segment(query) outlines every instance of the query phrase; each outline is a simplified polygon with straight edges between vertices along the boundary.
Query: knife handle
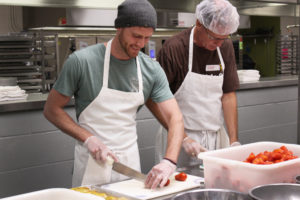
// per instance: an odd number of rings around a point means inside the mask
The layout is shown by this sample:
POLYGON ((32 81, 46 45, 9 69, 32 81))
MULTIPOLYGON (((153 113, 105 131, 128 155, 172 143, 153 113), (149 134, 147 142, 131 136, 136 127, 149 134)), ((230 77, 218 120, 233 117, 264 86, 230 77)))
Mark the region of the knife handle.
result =
POLYGON ((113 165, 114 161, 112 157, 108 155, 107 158, 106 163, 110 165, 113 165))

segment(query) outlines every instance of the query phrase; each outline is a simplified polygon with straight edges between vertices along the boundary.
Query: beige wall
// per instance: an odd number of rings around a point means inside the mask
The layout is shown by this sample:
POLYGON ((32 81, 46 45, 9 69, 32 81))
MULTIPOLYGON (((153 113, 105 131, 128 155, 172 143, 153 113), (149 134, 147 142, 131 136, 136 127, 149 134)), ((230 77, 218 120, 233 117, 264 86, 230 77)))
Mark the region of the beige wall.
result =
POLYGON ((59 18, 66 17, 66 10, 65 8, 61 8, 41 7, 23 7, 23 24, 25 31, 29 28, 42 27, 54 27, 58 26, 59 22, 59 18))
POLYGON ((10 6, 0 6, 0 34, 6 34, 12 32, 20 32, 29 28, 37 27, 52 26, 58 26, 59 18, 64 17, 66 12, 64 8, 52 8, 32 7, 10 6))
POLYGON ((6 34, 10 32, 19 32, 23 30, 22 13, 22 7, 12 6, 0 6, 0 34, 6 34))
POLYGON ((299 35, 299 29, 300 27, 292 28, 288 30, 286 27, 288 26, 286 25, 292 25, 299 24, 299 18, 295 17, 281 17, 280 19, 280 23, 281 35, 287 35, 291 34, 295 35, 299 35))

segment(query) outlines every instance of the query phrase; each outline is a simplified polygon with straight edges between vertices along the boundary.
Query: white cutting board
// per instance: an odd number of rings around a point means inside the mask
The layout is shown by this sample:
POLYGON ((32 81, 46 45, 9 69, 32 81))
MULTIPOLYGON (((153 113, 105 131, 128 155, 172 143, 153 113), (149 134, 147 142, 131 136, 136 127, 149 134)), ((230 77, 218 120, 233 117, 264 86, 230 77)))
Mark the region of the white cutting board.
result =
POLYGON ((200 182, 204 182, 204 178, 196 176, 191 175, 187 174, 187 179, 184 181, 179 181, 175 180, 175 175, 179 173, 177 172, 170 177, 170 184, 167 186, 163 188, 159 188, 154 190, 144 188, 144 184, 143 182, 132 179, 127 180, 110 184, 102 185, 101 188, 104 192, 110 193, 111 195, 120 196, 126 197, 131 199, 144 200, 155 198, 180 192, 186 190, 192 189, 197 187, 201 187, 200 182))

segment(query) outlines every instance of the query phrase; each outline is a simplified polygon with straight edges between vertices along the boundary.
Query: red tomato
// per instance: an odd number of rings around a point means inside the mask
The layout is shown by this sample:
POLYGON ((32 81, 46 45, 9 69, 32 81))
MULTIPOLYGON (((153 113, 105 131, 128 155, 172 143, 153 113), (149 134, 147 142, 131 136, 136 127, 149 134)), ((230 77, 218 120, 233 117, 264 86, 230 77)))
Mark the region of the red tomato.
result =
POLYGON ((282 158, 282 154, 278 152, 273 152, 272 155, 273 160, 280 160, 282 158))
POLYGON ((265 164, 262 158, 258 157, 254 159, 252 163, 255 164, 265 164))
POLYGON ((254 164, 272 164, 282 162, 284 161, 294 159, 299 157, 294 155, 293 156, 293 152, 288 150, 285 146, 281 146, 280 148, 274 149, 272 152, 266 151, 259 153, 256 155, 252 152, 251 151, 250 155, 243 161, 246 162, 254 164))
POLYGON ((277 149, 273 150, 273 152, 280 153, 280 154, 284 153, 284 150, 280 149, 277 149))
POLYGON ((252 151, 246 160, 251 163, 251 161, 252 163, 255 158, 255 155, 252 151))
POLYGON ((288 151, 287 147, 283 146, 281 146, 280 149, 281 149, 285 152, 289 152, 288 151))
POLYGON ((178 181, 185 181, 187 178, 187 174, 186 174, 183 172, 180 173, 175 176, 175 179, 178 181))
POLYGON ((273 164, 273 162, 269 161, 267 161, 263 164, 273 164))
POLYGON ((170 184, 170 180, 168 178, 168 180, 164 186, 166 187, 167 186, 170 184))

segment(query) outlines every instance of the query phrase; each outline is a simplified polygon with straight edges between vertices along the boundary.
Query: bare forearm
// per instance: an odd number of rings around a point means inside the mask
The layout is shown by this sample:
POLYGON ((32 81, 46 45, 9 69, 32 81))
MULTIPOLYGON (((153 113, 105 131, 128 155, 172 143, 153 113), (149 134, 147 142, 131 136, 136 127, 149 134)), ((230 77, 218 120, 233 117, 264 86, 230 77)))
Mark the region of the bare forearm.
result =
POLYGON ((184 128, 183 117, 178 105, 175 99, 173 99, 169 101, 169 112, 166 112, 166 116, 165 119, 168 129, 168 136, 167 147, 165 155, 165 157, 170 159, 176 162, 181 148, 183 137, 184 139, 184 128))
POLYGON ((153 115, 154 115, 164 128, 168 130, 168 127, 166 119, 163 115, 163 114, 158 107, 159 106, 150 99, 148 99, 148 101, 146 103, 147 108, 150 110, 153 115))
POLYGON ((86 130, 80 127, 63 109, 65 105, 69 102, 70 98, 70 97, 62 95, 54 89, 52 89, 49 94, 46 103, 44 107, 44 116, 57 127, 64 132, 78 140, 84 142, 89 136, 93 135, 90 133, 86 130))
POLYGON ((179 113, 176 117, 175 119, 171 119, 169 124, 168 137, 168 143, 166 151, 165 156, 166 157, 176 162, 181 148, 183 137, 184 139, 184 126, 183 121, 181 115, 181 113, 179 113))
POLYGON ((235 92, 231 92, 231 93, 224 94, 222 98, 222 103, 224 115, 224 117, 230 140, 230 144, 236 141, 238 141, 238 122, 237 115, 238 117, 237 108, 237 101, 235 92))
POLYGON ((45 117, 51 122, 58 128, 72 137, 82 142, 84 142, 91 134, 87 131, 79 126, 63 109, 56 109, 58 110, 54 110, 50 111, 48 110, 44 112, 45 117))
POLYGON ((175 98, 173 98, 160 103, 154 103, 153 101, 149 100, 148 100, 146 105, 149 109, 158 119, 165 127, 168 131, 168 136, 167 147, 165 155, 165 157, 174 161, 175 162, 177 162, 177 158, 179 154, 182 142, 184 135, 184 129, 183 118, 180 110, 175 98))

